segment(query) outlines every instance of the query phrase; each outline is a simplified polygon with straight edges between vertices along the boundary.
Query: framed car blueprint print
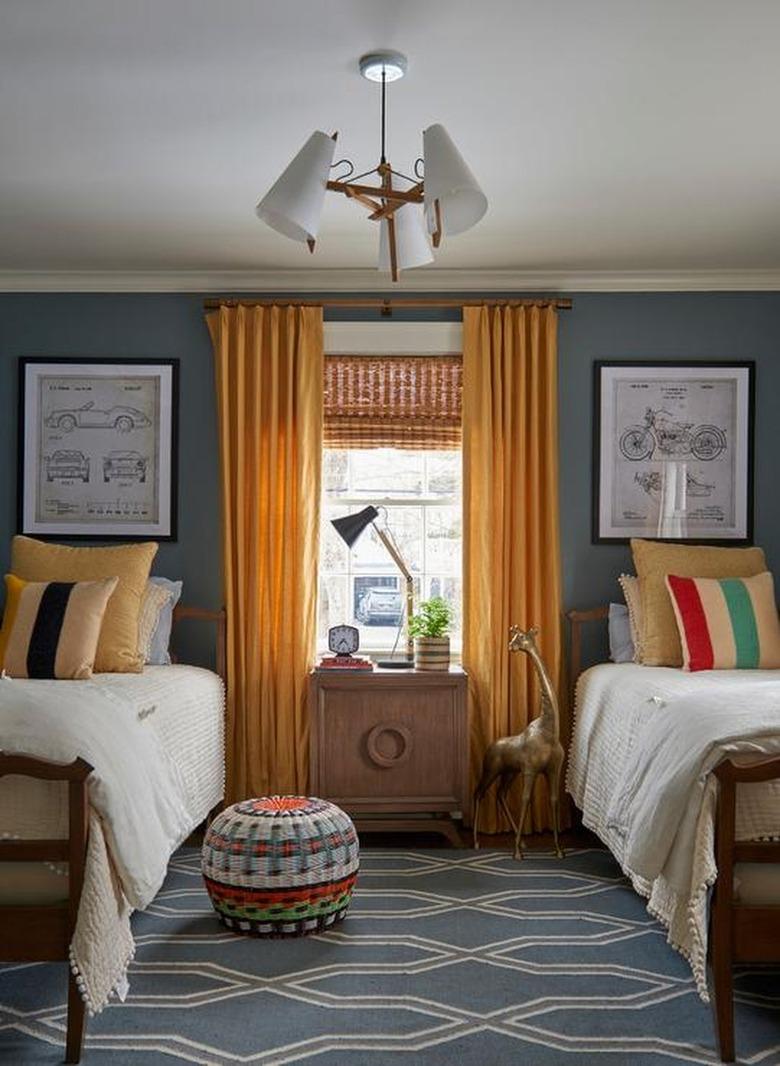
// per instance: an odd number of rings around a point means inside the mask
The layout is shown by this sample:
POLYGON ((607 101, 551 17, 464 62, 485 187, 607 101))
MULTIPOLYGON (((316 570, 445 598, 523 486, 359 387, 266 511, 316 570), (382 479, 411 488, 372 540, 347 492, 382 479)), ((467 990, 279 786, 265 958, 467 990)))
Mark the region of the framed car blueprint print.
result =
POLYGON ((18 499, 20 532, 38 536, 104 539, 176 539, 176 521, 178 360, 117 359, 113 361, 34 358, 19 359, 19 442, 18 499))
POLYGON ((752 537, 754 364, 750 362, 596 362, 594 387, 593 542, 619 542, 634 537, 711 542, 748 543, 752 537))

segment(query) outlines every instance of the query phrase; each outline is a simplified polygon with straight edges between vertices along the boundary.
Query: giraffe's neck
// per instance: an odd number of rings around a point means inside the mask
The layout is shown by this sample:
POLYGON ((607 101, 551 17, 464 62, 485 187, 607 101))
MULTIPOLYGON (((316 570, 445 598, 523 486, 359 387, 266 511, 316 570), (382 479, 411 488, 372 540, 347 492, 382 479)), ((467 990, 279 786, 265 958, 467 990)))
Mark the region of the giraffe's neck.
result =
POLYGON ((539 681, 541 692, 541 715, 543 727, 548 734, 557 740, 559 735, 559 710, 556 694, 544 664, 537 650, 531 649, 528 653, 535 667, 539 681))

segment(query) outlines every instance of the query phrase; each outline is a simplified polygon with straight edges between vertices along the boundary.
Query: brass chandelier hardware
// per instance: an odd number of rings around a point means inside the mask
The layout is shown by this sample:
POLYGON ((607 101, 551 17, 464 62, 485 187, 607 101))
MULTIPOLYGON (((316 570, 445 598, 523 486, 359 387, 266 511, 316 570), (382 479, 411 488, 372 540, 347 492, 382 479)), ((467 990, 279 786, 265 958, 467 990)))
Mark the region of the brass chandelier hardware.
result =
POLYGON ((363 77, 381 84, 381 128, 380 161, 375 167, 355 175, 355 165, 347 158, 333 162, 338 134, 313 133, 255 209, 258 217, 272 228, 295 240, 305 242, 313 254, 326 191, 341 193, 369 211, 368 220, 379 223, 379 271, 389 272, 395 282, 401 270, 429 264, 444 235, 461 233, 477 223, 487 210, 487 199, 444 127, 437 123, 423 131, 423 156, 414 161, 414 178, 393 168, 386 157, 386 84, 405 75, 408 63, 402 53, 385 51, 364 55, 358 64, 363 77), (347 167, 337 179, 330 176, 331 170, 347 167))

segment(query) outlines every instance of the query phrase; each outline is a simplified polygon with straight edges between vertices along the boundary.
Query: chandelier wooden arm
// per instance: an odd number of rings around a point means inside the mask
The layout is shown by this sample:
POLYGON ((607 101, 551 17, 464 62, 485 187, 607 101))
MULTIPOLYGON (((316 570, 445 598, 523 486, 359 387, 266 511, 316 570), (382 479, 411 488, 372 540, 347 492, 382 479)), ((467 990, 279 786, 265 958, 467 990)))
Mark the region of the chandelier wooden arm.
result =
POLYGON ((417 185, 408 190, 393 189, 387 189, 380 186, 372 186, 339 181, 328 181, 326 185, 327 189, 345 194, 354 198, 357 193, 361 194, 399 201, 399 206, 405 203, 422 203, 424 198, 423 193, 423 183, 417 185))

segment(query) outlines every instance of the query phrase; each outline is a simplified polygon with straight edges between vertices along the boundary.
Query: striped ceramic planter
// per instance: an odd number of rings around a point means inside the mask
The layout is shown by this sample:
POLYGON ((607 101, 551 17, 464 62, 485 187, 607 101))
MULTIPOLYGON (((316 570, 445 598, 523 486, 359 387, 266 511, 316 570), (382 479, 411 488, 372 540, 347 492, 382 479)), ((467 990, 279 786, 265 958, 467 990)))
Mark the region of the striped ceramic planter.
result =
POLYGON ((450 642, 449 637, 416 637, 414 641, 414 653, 415 669, 427 671, 445 671, 449 669, 450 661, 450 642))

